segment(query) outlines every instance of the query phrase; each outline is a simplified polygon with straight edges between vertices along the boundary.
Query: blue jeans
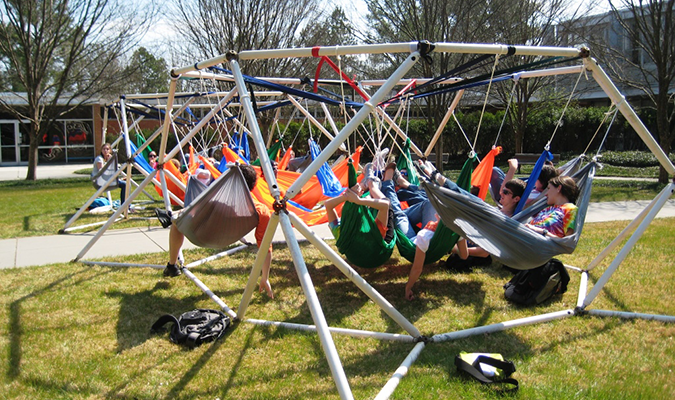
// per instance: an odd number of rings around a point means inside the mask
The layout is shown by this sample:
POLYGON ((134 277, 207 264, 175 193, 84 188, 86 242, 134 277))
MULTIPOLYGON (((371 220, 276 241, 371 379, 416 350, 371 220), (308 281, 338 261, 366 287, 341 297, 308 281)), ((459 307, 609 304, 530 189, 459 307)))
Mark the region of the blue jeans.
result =
POLYGON ((501 169, 497 167, 493 167, 490 182, 490 191, 491 195, 495 202, 499 203, 501 196, 500 190, 505 178, 505 173, 501 169))
POLYGON ((428 198, 425 191, 420 189, 417 185, 411 185, 407 188, 402 188, 397 192, 397 196, 400 201, 406 201, 410 207, 411 206, 425 201, 429 199, 428 198))
POLYGON ((400 203, 395 190, 394 183, 391 179, 386 181, 382 181, 381 190, 390 203, 390 208, 394 214, 396 227, 404 233, 409 238, 415 237, 416 233, 411 225, 407 215, 402 211, 400 203))

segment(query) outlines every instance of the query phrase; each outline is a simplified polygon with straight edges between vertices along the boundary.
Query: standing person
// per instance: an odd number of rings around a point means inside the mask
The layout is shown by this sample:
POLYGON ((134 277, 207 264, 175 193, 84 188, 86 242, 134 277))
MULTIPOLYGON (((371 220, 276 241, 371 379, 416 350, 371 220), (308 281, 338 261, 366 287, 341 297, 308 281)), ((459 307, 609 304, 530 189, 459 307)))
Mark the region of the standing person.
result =
MULTIPOLYGON (((179 212, 171 213, 157 208, 155 212, 159 220, 164 228, 171 227, 169 237, 169 260, 163 272, 164 276, 174 277, 181 274, 178 258, 180 250, 183 244, 185 237, 172 222, 172 218, 177 218, 179 212)), ((253 197, 255 209, 258 214, 258 224, 255 229, 255 237, 258 247, 260 246, 271 217, 271 212, 265 205, 259 202, 253 197)), ((269 276, 272 254, 272 245, 269 246, 262 268, 262 273, 259 288, 260 292, 265 291, 270 298, 274 297, 273 291, 269 282, 269 276)), ((257 175, 255 170, 250 165, 244 165, 240 167, 243 176, 250 191, 254 189, 257 183, 257 175)))
MULTIPOLYGON (((92 179, 97 176, 106 163, 112 158, 113 154, 112 148, 110 143, 104 143, 101 149, 101 153, 95 158, 91 175, 92 179)), ((117 184, 120 189, 120 200, 122 204, 125 200, 126 186, 126 182, 122 179, 118 179, 117 184)))

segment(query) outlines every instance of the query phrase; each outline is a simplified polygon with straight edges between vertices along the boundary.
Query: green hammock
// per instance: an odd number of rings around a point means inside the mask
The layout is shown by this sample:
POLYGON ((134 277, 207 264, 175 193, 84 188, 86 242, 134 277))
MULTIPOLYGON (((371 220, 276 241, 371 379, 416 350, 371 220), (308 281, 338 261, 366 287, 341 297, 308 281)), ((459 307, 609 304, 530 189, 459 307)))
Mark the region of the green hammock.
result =
MULTIPOLYGON (((428 264, 436 262, 446 255, 458 241, 459 236, 447 227, 440 221, 430 241, 428 249, 425 256, 424 264, 428 264)), ((415 256, 416 248, 415 244, 401 231, 396 229, 396 240, 398 249, 400 254, 409 261, 413 262, 415 256)), ((458 186, 469 191, 471 184, 471 176, 473 169, 473 165, 477 157, 469 158, 464 164, 457 181, 458 186)))
MULTIPOLYGON (((267 150, 268 154, 270 160, 276 160, 276 159, 281 148, 282 142, 278 139, 271 147, 267 150)), ((251 165, 256 166, 260 166, 261 160, 260 162, 260 158, 259 158, 252 162, 251 161, 251 165)))
POLYGON ((376 225, 375 219, 377 211, 366 206, 356 204, 349 202, 345 202, 342 211, 342 216, 340 224, 340 234, 336 244, 338 251, 344 255, 350 263, 362 268, 376 268, 386 263, 392 255, 394 247, 396 244, 396 236, 388 243, 386 243, 376 225))
MULTIPOLYGON (((345 202, 343 206, 340 224, 340 234, 336 242, 336 246, 339 252, 344 255, 350 263, 362 268, 375 268, 387 262, 391 256, 396 242, 396 235, 388 244, 384 241, 375 221, 377 211, 366 206, 345 202)), ((355 169, 350 159, 348 165, 348 182, 350 188, 357 182, 355 169)))
MULTIPOLYGON (((136 136, 136 142, 137 148, 139 148, 147 141, 141 132, 137 132, 135 136, 136 136)), ((147 146, 141 153, 145 159, 145 160, 149 160, 149 155, 152 150, 150 146, 147 146)))
POLYGON ((415 168, 412 164, 412 160, 410 152, 411 142, 409 138, 408 138, 402 150, 402 154, 398 158, 396 166, 398 170, 406 170, 408 174, 407 180, 412 184, 419 185, 419 179, 416 172, 415 168))

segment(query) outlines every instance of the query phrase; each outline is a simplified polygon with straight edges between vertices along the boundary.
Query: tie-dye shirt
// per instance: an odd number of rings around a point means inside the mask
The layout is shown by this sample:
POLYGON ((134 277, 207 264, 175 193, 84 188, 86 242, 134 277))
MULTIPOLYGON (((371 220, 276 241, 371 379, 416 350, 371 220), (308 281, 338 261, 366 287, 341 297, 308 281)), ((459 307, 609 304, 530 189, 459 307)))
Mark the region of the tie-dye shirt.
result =
POLYGON ((577 206, 571 203, 567 203, 559 206, 550 206, 539 212, 529 223, 534 226, 542 228, 554 235, 560 237, 564 237, 568 229, 575 229, 576 226, 577 206))

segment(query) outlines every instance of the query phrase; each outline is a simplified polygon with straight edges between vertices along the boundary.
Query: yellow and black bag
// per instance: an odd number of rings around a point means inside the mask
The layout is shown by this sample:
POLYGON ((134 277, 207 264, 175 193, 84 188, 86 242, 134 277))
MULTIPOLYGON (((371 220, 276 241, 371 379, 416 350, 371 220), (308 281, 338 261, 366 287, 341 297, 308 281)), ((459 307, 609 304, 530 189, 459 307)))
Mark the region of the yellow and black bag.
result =
POLYGON ((475 379, 484 384, 491 385, 497 384, 502 386, 505 390, 514 391, 518 389, 518 381, 510 376, 516 371, 514 363, 504 359, 501 354, 494 353, 490 354, 486 353, 471 353, 461 352, 455 358, 455 365, 459 371, 463 371, 475 379))

